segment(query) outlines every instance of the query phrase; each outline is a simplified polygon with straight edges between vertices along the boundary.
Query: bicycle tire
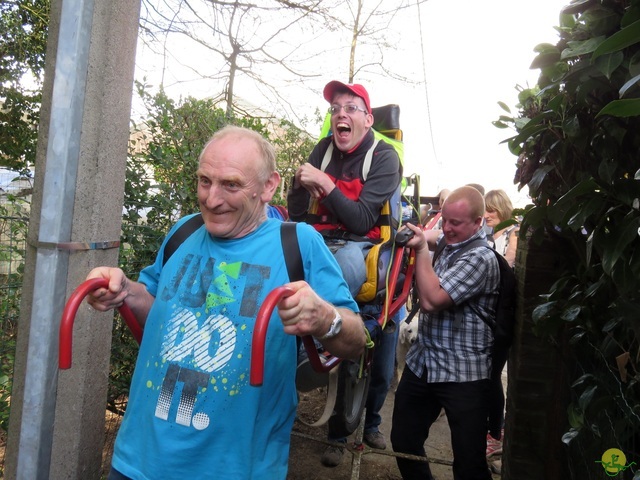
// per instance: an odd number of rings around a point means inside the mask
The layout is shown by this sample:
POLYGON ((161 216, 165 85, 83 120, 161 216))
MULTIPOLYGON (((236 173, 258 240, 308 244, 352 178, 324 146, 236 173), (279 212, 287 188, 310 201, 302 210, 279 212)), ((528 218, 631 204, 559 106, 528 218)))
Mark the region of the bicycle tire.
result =
POLYGON ((353 433, 358 427, 366 402, 370 379, 369 369, 365 369, 361 377, 357 376, 360 368, 359 364, 351 361, 343 360, 339 366, 337 394, 336 402, 333 415, 329 418, 329 430, 332 436, 339 437, 346 437, 353 433))

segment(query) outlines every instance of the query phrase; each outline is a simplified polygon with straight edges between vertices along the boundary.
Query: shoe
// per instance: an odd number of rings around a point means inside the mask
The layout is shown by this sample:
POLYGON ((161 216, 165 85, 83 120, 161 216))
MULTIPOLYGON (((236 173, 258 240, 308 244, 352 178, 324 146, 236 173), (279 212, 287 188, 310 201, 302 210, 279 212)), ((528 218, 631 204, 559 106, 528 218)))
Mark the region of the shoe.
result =
POLYGON ((364 433, 363 439, 364 443, 373 448, 382 450, 386 449, 386 442, 384 436, 381 432, 377 431, 372 431, 374 432, 364 433))
POLYGON ((340 447, 332 445, 329 445, 322 455, 321 462, 324 466, 329 467, 334 467, 338 466, 341 462, 344 455, 344 447, 340 447))
POLYGON ((486 455, 487 458, 493 457, 493 456, 502 454, 502 441, 494 439, 490 434, 487 434, 487 438, 486 455))

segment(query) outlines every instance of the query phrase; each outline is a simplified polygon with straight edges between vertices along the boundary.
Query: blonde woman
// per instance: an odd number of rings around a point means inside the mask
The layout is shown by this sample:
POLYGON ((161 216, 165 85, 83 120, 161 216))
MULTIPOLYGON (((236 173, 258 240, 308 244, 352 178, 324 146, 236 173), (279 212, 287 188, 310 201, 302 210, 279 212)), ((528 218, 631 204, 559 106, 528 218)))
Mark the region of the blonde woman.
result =
POLYGON ((503 255, 511 266, 513 268, 515 264, 515 259, 518 239, 517 234, 519 229, 519 225, 513 225, 497 230, 495 229, 498 225, 512 217, 513 207, 512 203, 505 191, 497 188, 486 193, 485 198, 485 212, 484 216, 486 225, 494 229, 493 233, 493 237, 495 244, 495 249, 503 255))

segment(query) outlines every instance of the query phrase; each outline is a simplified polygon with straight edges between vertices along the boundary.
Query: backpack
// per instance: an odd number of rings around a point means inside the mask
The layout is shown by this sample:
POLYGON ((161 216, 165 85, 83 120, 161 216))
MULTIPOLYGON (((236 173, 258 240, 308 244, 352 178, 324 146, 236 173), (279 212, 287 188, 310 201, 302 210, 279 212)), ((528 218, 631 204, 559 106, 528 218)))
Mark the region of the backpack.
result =
MULTIPOLYGON (((473 248, 484 246, 491 249, 498 261, 500 280, 498 298, 496 306, 496 319, 481 317, 483 321, 489 325, 493 333, 494 340, 491 353, 492 361, 492 378, 500 375, 508 357, 509 349, 513 341, 516 319, 517 280, 514 272, 504 257, 494 249, 489 246, 484 239, 476 239, 458 250, 449 259, 448 266, 450 267, 463 253, 473 248)), ((433 264, 446 246, 442 237, 438 243, 434 252, 433 264)))

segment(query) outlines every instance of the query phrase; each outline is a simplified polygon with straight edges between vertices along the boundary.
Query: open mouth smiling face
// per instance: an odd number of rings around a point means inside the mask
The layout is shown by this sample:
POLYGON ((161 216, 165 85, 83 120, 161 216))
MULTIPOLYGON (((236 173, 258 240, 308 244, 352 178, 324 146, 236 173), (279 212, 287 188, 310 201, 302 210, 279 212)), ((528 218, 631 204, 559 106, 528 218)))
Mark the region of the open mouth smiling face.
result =
POLYGON ((366 112, 363 106, 357 104, 361 99, 348 94, 337 94, 333 100, 332 105, 341 106, 355 104, 360 108, 352 113, 347 114, 342 108, 333 116, 331 120, 335 143, 338 149, 344 152, 348 152, 355 148, 362 140, 373 123, 373 119, 372 115, 366 112))
POLYGON ((351 132, 351 126, 349 125, 345 122, 338 122, 336 126, 336 134, 342 137, 344 137, 348 136, 351 132))

